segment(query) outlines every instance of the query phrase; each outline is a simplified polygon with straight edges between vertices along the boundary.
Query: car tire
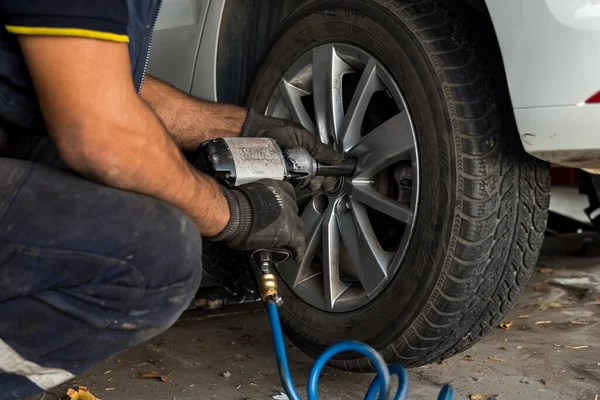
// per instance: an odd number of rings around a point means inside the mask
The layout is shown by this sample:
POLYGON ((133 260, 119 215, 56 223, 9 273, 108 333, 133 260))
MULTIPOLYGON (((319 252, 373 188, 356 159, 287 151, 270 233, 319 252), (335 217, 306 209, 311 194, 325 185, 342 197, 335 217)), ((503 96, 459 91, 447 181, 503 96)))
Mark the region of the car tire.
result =
MULTIPOLYGON (((413 367, 447 358, 472 346, 503 319, 524 289, 534 269, 544 236, 549 202, 549 165, 526 154, 520 142, 497 48, 486 41, 479 15, 456 3, 430 0, 314 0, 305 3, 283 22, 276 40, 263 60, 248 97, 247 106, 265 112, 271 96, 285 72, 302 54, 324 43, 344 43, 369 51, 384 65, 400 87, 410 112, 419 148, 421 187, 415 229, 401 267, 384 290, 367 304, 355 310, 337 313, 320 310, 302 300, 289 285, 280 284, 284 303, 280 315, 286 335, 313 358, 334 342, 347 339, 364 341, 379 351, 388 362, 413 367)), ((369 360, 356 354, 343 354, 331 361, 329 365, 349 371, 373 371, 369 360)))

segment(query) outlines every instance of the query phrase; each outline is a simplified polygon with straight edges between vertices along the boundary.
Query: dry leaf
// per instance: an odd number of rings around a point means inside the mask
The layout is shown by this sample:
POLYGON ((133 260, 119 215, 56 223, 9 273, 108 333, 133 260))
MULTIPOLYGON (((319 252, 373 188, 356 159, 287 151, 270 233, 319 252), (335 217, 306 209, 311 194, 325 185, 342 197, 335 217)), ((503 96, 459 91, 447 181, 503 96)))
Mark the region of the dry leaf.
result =
POLYGON ((446 365, 447 363, 447 361, 446 360, 442 360, 437 364, 442 365, 446 365))
POLYGON ((580 325, 585 325, 589 324, 587 322, 575 321, 570 321, 571 324, 580 325))
POLYGON ((500 349, 507 351, 508 351, 508 348, 506 347, 500 347, 500 349))
POLYGON ((562 304, 561 304, 557 302, 552 302, 548 304, 548 307, 553 308, 562 308, 562 304))
POLYGON ((547 267, 543 267, 539 269, 539 273, 540 272, 544 274, 552 274, 554 270, 555 269, 547 267))
POLYGON ((509 322, 502 322, 500 325, 499 324, 500 328, 504 329, 508 329, 512 326, 513 322, 511 321, 507 321, 509 322))
POLYGON ((470 400, 489 400, 495 398, 497 398, 501 395, 497 394, 471 394, 470 396, 470 400))
POLYGON ((489 360, 501 362, 504 362, 504 359, 501 359, 495 356, 491 357, 489 357, 489 360))
POLYGON ((84 386, 79 386, 78 390, 76 392, 73 388, 68 389, 67 394, 70 398, 72 400, 100 400, 88 391, 88 388, 84 386))
POLYGON ((544 324, 548 324, 552 322, 553 321, 538 321, 533 324, 537 325, 544 324))
POLYGON ((524 379, 519 382, 525 384, 530 384, 530 382, 524 379))
POLYGON ((545 386, 549 385, 548 384, 547 380, 543 379, 541 379, 541 383, 545 386))
POLYGON ((465 356, 464 356, 463 360, 468 361, 473 361, 473 359, 471 355, 467 355, 465 356))
POLYGON ((164 382, 168 382, 168 377, 166 376, 162 376, 158 375, 155 371, 153 371, 149 373, 139 373, 139 377, 142 379, 159 379, 164 382))
POLYGON ((529 318, 529 315, 519 315, 520 316, 516 317, 520 319, 529 318))
POLYGON ((565 348, 574 349, 582 349, 589 348, 589 346, 585 345, 581 346, 564 346, 565 348))

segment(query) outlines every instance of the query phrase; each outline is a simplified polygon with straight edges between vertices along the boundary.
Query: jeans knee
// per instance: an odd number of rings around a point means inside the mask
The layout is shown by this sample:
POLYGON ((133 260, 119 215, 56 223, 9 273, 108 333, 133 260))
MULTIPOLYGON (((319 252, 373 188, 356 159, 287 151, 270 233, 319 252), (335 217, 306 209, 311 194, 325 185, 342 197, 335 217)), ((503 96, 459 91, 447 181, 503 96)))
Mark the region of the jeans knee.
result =
POLYGON ((201 277, 202 245, 202 239, 193 221, 181 210, 167 203, 153 201, 148 205, 143 205, 139 212, 143 214, 143 221, 138 220, 135 226, 135 231, 128 234, 133 234, 133 245, 130 254, 124 255, 125 260, 138 268, 145 278, 146 288, 154 288, 169 287, 176 284, 194 280, 199 281, 201 277))
MULTIPOLYGON (((145 241, 141 250, 147 249, 144 256, 133 257, 132 262, 144 277, 145 294, 136 308, 129 313, 130 318, 139 322, 144 321, 151 329, 163 330, 169 327, 191 303, 202 279, 202 239, 193 221, 179 209, 170 205, 162 203, 155 212, 153 218, 148 220, 152 234, 144 233, 145 241)), ((132 330, 140 326, 136 323, 132 323, 132 330)))

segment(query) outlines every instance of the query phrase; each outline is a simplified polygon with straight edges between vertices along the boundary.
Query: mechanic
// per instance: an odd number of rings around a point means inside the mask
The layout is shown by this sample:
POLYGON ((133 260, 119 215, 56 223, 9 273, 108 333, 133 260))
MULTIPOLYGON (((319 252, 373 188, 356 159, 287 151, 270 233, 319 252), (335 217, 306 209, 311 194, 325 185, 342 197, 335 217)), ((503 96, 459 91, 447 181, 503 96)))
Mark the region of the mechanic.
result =
POLYGON ((20 398, 62 383, 116 353, 147 340, 168 328, 189 305, 201 281, 202 238, 222 242, 235 249, 285 248, 301 259, 305 245, 293 188, 285 182, 263 181, 227 190, 191 167, 182 153, 193 152, 202 141, 219 137, 270 136, 283 145, 303 145, 319 162, 338 163, 343 157, 292 122, 268 118, 239 107, 197 100, 144 73, 152 28, 159 6, 159 0, 0 0, 0 147, 0 399, 20 398))

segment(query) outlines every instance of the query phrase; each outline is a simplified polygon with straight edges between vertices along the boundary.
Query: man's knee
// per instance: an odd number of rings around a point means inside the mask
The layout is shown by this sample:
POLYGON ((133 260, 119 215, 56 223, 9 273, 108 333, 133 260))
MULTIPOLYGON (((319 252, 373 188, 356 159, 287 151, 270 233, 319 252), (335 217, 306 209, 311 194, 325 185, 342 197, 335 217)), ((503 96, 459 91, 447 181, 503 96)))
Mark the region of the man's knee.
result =
MULTIPOLYGON (((0 233, 0 241, 17 254, 26 271, 38 270, 49 275, 39 289, 48 293, 55 305, 69 309, 92 307, 96 304, 102 305, 102 312, 85 314, 99 316, 92 325, 104 327, 107 321, 115 321, 135 307, 134 315, 143 315, 146 311, 164 315, 176 314, 185 308, 199 285, 201 276, 202 242, 194 223, 179 209, 169 204, 150 197, 106 187, 65 172, 31 163, 23 163, 16 166, 21 175, 15 181, 20 189, 11 191, 8 201, 0 201, 3 224, 7 228, 0 233), (53 288, 68 288, 72 296, 64 298, 51 293, 53 288), (43 199, 54 199, 51 203, 43 199)), ((29 275, 17 272, 15 262, 15 279, 29 275)), ((163 317, 167 324, 172 319, 163 317)), ((26 297, 29 293, 16 293, 26 297)), ((122 326, 132 326, 124 321, 122 326)))
POLYGON ((167 287, 192 280, 200 280, 201 272, 202 246, 202 239, 193 221, 179 209, 166 203, 152 200, 149 206, 145 205, 138 211, 145 214, 142 221, 137 223, 133 232, 133 244, 130 254, 122 254, 124 260, 136 266, 145 277, 146 287, 150 289, 154 288, 167 287))
POLYGON ((202 240, 195 225, 190 218, 177 208, 161 202, 153 211, 155 216, 146 220, 152 235, 145 234, 144 242, 140 243, 135 252, 124 258, 129 262, 144 276, 145 294, 136 308, 129 313, 130 317, 142 316, 142 320, 150 320, 155 329, 168 328, 190 304, 200 284, 202 276, 202 240))

